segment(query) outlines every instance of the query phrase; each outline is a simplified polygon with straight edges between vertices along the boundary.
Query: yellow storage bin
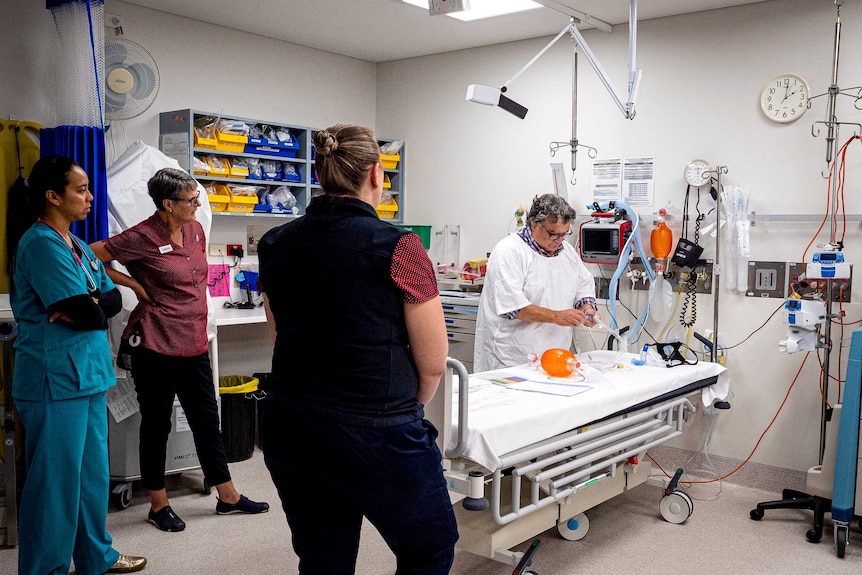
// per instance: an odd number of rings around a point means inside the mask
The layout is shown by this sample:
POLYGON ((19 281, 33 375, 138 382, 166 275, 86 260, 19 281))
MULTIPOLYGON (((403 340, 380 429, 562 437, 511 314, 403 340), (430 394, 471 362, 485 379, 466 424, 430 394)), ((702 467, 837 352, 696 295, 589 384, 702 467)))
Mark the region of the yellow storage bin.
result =
POLYGON ((249 170, 247 166, 243 164, 239 164, 231 161, 228 159, 224 159, 227 165, 229 177, 244 178, 248 178, 249 174, 249 170))
POLYGON ((227 209, 228 212, 251 213, 254 211, 254 207, 258 202, 258 198, 256 192, 245 193, 236 191, 232 188, 229 188, 230 194, 230 202, 227 209))
POLYGON ((219 184, 215 186, 215 193, 212 193, 212 188, 207 188, 208 198, 212 212, 221 212, 226 211, 230 202, 230 192, 227 186, 223 184, 219 184))
POLYGON ((381 165, 384 169, 388 169, 392 170, 397 169, 400 158, 400 153, 391 154, 387 154, 381 153, 380 158, 381 165))
POLYGON ((383 189, 391 189, 391 181, 389 177, 390 176, 385 174, 384 179, 382 186, 383 189))
POLYGON ((217 139, 208 135, 208 132, 200 128, 194 128, 194 147, 206 149, 216 149, 217 139))
POLYGON ((389 197, 390 204, 385 200, 381 200, 385 202, 377 205, 376 209, 379 219, 393 219, 397 213, 399 208, 397 203, 394 198, 389 197))
POLYGON ((205 158, 197 155, 193 156, 193 175, 209 175, 211 172, 211 167, 205 158))
POLYGON ((209 175, 214 176, 228 176, 229 172, 229 164, 226 158, 221 157, 211 154, 205 158, 210 168, 209 175))
POLYGON ((215 147, 217 150, 224 151, 241 153, 243 152, 248 141, 248 136, 242 135, 226 134, 216 130, 215 133, 217 141, 215 147))

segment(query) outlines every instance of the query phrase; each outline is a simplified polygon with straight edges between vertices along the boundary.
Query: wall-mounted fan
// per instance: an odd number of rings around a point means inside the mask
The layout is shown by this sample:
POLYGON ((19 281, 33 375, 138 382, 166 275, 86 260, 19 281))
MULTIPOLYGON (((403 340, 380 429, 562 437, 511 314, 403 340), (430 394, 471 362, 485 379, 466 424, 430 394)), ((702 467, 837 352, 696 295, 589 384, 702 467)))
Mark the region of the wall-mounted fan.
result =
POLYGON ((106 41, 104 57, 105 65, 105 116, 111 120, 122 120, 141 115, 154 101, 159 89, 159 72, 155 60, 147 50, 137 43, 124 39, 111 39, 106 41))

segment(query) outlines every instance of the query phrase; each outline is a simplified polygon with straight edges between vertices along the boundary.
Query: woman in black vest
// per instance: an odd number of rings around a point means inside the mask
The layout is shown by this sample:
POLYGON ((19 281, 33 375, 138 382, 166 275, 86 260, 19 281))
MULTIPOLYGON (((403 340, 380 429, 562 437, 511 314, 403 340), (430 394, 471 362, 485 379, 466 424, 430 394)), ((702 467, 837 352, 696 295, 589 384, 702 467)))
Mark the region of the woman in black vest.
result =
POLYGON ((312 199, 304 217, 269 231, 259 242, 260 284, 275 342, 270 395, 264 403, 260 434, 266 462, 282 501, 303 575, 354 573, 363 516, 370 520, 396 555, 399 574, 448 574, 453 560, 457 529, 435 440, 438 431, 424 419, 423 406, 432 398, 445 368, 447 336, 433 268, 418 236, 379 220, 375 210, 381 198, 384 175, 373 131, 358 125, 337 125, 314 133, 316 172, 324 193, 312 199))

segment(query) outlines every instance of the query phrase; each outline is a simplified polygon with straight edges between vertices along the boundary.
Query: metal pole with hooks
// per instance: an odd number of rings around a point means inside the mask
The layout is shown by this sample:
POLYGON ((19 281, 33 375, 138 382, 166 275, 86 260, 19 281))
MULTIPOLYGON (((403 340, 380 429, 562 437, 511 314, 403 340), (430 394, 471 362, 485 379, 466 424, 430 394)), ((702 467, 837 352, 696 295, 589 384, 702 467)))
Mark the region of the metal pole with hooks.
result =
POLYGON ((716 231, 715 242, 716 246, 715 250, 713 270, 714 315, 713 320, 713 339, 712 346, 710 350, 710 361, 714 363, 718 358, 719 332, 719 302, 721 270, 720 261, 720 253, 722 248, 721 239, 721 227, 720 223, 721 213, 721 199, 722 195, 721 184, 721 176, 729 171, 727 166, 716 166, 714 171, 716 178, 716 231))
MULTIPOLYGON (((840 8, 843 1, 835 0, 838 17, 836 19, 833 48, 831 83, 827 95, 827 109, 824 123, 827 127, 826 144, 826 158, 827 164, 831 164, 829 191, 831 199, 828 209, 829 231, 830 243, 835 234, 835 223, 832 215, 836 213, 837 207, 837 185, 838 179, 837 164, 834 160, 834 145, 840 131, 840 124, 835 116, 836 100, 840 90, 838 86, 838 69, 840 50, 840 35, 841 31, 840 8)), ((824 352, 821 375, 821 383, 823 399, 821 403, 821 417, 819 451, 818 463, 822 464, 824 458, 826 445, 826 428, 829 416, 827 407, 830 375, 831 337, 833 286, 831 281, 826 281, 826 316, 827 320, 824 324, 823 337, 824 352)))

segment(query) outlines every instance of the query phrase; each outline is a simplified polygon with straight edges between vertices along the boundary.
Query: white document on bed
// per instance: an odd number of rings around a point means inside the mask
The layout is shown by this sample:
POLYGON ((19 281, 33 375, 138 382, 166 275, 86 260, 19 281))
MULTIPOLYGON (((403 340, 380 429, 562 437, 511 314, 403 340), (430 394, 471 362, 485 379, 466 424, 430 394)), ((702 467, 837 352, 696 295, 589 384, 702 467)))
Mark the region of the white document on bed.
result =
POLYGON ((582 374, 573 374, 573 376, 562 378, 554 378, 537 371, 528 378, 504 371, 485 372, 486 378, 481 375, 477 377, 488 379, 492 383, 514 390, 525 391, 570 397, 590 390, 591 386, 583 384, 587 380, 582 374))
MULTIPOLYGON (((615 352, 598 352, 614 356, 605 364, 597 364, 601 369, 585 365, 586 379, 572 384, 589 386, 589 390, 569 396, 524 391, 493 383, 492 379, 502 377, 518 377, 530 382, 547 375, 528 365, 471 375, 469 379, 469 410, 465 457, 491 470, 499 467, 501 456, 564 432, 584 426, 664 394, 673 392, 692 383, 717 376, 726 370, 718 364, 707 362, 670 368, 656 365, 632 366, 631 359, 638 357, 632 354, 619 355, 615 352)), ((453 406, 457 409, 458 401, 456 388, 453 406)))

